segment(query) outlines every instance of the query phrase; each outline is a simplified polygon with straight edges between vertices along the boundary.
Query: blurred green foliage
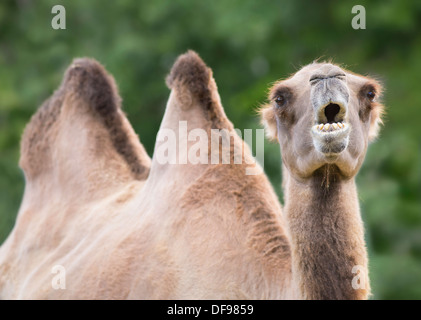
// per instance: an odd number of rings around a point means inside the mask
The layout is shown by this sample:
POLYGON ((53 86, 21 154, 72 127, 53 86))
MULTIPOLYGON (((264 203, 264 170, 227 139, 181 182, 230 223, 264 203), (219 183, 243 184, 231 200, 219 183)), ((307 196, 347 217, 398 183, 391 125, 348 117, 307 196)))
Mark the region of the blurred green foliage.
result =
MULTIPOLYGON (((8 0, 0 2, 0 244, 6 238, 13 226, 24 189, 24 177, 18 166, 20 137, 25 125, 37 108, 59 85, 64 71, 74 57, 89 56, 98 59, 117 80, 127 115, 149 153, 153 153, 154 142, 169 92, 163 81, 176 57, 188 49, 195 49, 213 70, 227 115, 238 129, 259 128, 259 121, 254 110, 265 100, 268 86, 274 81, 287 76, 316 58, 331 58, 354 72, 373 75, 382 81, 386 89, 383 100, 387 108, 384 128, 378 141, 370 146, 365 163, 357 178, 370 259, 370 274, 375 299, 421 299, 421 92, 420 88, 421 60, 421 2, 409 0, 391 1, 387 0, 361 1, 268 1, 237 0, 231 1, 137 1, 125 0, 117 1, 83 0, 61 1, 8 0), (51 7, 60 3, 66 7, 66 30, 53 30, 51 26, 51 7), (356 3, 366 7, 366 30, 355 30, 351 28, 352 8, 356 3)), ((265 169, 281 198, 281 180, 279 146, 267 142, 265 146, 265 169)))

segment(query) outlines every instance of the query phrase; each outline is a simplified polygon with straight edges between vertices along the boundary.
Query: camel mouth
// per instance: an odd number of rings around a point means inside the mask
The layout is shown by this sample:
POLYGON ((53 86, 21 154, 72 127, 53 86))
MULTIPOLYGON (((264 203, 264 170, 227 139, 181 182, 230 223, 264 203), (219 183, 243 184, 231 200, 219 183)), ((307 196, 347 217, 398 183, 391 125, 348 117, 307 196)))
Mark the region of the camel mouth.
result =
POLYGON ((347 110, 346 105, 338 101, 333 102, 329 101, 330 102, 320 107, 316 115, 315 123, 311 129, 313 141, 316 150, 327 156, 337 155, 346 149, 349 141, 350 125, 346 120, 347 116, 347 110))
POLYGON ((346 122, 342 122, 316 124, 312 127, 311 132, 313 140, 313 143, 316 149, 317 150, 325 155, 338 154, 345 150, 348 145, 349 139, 349 134, 351 129, 350 125, 346 122))

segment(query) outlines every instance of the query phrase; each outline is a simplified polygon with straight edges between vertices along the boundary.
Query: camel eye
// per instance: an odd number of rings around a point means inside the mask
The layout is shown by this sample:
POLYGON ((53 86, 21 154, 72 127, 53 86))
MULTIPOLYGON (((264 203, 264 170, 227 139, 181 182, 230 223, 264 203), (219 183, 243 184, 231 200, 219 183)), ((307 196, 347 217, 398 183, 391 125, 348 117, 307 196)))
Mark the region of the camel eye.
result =
POLYGON ((369 91, 367 94, 368 99, 371 101, 373 101, 376 95, 375 94, 373 91, 369 91))
POLYGON ((279 95, 274 99, 278 107, 280 107, 284 105, 286 101, 285 97, 281 95, 279 95))

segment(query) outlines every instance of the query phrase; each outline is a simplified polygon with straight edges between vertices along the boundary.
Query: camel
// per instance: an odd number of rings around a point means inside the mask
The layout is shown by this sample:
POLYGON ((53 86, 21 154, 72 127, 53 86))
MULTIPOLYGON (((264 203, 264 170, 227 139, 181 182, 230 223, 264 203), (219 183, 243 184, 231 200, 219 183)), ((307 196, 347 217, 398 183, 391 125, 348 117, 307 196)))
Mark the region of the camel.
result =
MULTIPOLYGON (((251 161, 220 163, 161 163, 156 152, 167 141, 157 138, 153 158, 149 157, 123 111, 115 80, 98 61, 87 58, 75 59, 66 71, 60 87, 39 109, 29 122, 22 137, 20 165, 25 175, 25 190, 14 228, 0 249, 0 299, 365 299, 370 293, 367 271, 367 260, 354 177, 362 163, 368 143, 377 133, 382 107, 374 98, 380 91, 380 85, 372 79, 353 74, 329 63, 314 63, 305 67, 289 79, 276 83, 271 92, 270 101, 261 111, 268 134, 281 144, 286 201, 284 211, 265 173, 245 175, 246 168, 260 165, 251 161)), ((212 156, 210 137, 213 129, 227 130, 230 142, 217 147, 232 160, 239 151, 246 161, 252 159, 251 151, 234 129, 224 112, 211 70, 195 52, 189 51, 176 60, 167 78, 170 93, 160 130, 172 130, 179 137, 199 128, 207 132, 209 141, 187 141, 186 148, 197 150, 198 144, 212 156), (178 129, 181 120, 187 122, 187 133, 178 129)))
POLYGON ((360 76, 331 63, 313 63, 303 68, 290 78, 276 83, 271 89, 269 97, 270 102, 261 109, 262 120, 266 127, 268 138, 277 140, 280 145, 282 158, 283 186, 285 198, 285 214, 288 225, 291 255, 292 282, 298 285, 300 296, 306 299, 366 299, 370 293, 370 286, 368 276, 367 255, 355 181, 355 177, 363 162, 369 143, 377 137, 384 108, 378 100, 382 90, 381 84, 371 78, 360 76))

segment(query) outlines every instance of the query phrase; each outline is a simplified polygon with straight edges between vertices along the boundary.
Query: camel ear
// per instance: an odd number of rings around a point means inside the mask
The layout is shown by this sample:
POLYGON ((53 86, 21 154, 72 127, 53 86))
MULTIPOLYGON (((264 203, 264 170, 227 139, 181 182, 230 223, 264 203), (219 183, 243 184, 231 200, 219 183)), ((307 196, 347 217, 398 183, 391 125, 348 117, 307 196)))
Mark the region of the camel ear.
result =
MULTIPOLYGON (((370 125, 368 137, 370 142, 374 141, 377 137, 379 133, 380 129, 380 127, 383 123, 382 118, 384 114, 384 107, 380 102, 376 101, 374 103, 373 101, 371 108, 372 108, 371 113, 370 125)), ((383 89, 380 83, 376 81, 374 84, 377 95, 380 96, 383 90, 383 89)))
POLYGON ((371 142, 375 140, 378 136, 380 129, 380 127, 383 123, 382 118, 383 112, 384 114, 384 109, 382 105, 378 105, 372 110, 371 115, 370 126, 369 133, 368 138, 369 136, 369 142, 371 142))
POLYGON ((273 141, 277 140, 277 124, 275 116, 275 113, 272 106, 270 105, 264 105, 259 111, 259 112, 261 116, 261 123, 264 125, 267 138, 273 141))

